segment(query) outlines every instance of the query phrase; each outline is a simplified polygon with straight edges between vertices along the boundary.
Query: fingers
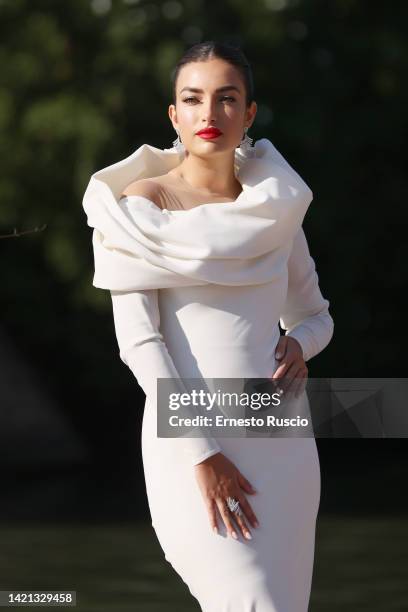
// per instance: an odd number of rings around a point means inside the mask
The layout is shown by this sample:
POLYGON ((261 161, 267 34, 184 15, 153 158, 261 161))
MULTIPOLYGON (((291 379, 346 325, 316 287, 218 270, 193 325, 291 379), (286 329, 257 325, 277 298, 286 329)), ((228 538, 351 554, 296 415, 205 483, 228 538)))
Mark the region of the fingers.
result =
POLYGON ((277 361, 281 361, 279 365, 272 377, 273 379, 282 377, 287 374, 288 370, 292 364, 297 362, 298 368, 300 361, 304 363, 303 358, 303 350, 299 342, 294 338, 285 335, 280 337, 280 339, 275 350, 275 357, 277 361))
POLYGON ((245 491, 246 492, 250 494, 254 494, 257 492, 256 490, 249 481, 245 478, 241 472, 238 472, 238 480, 239 484, 245 491))
POLYGON ((240 505, 245 515, 254 527, 259 527, 259 522, 250 504, 246 498, 245 496, 241 496, 237 499, 239 499, 240 505))
POLYGON ((273 381, 274 380, 283 376, 288 368, 289 367, 287 363, 284 362, 277 368, 272 377, 273 381))
POLYGON ((221 499, 222 498, 217 498, 216 503, 221 516, 228 531, 229 535, 235 539, 239 539, 232 521, 232 517, 228 507, 225 500, 221 499))
MULTIPOLYGON (((240 514, 236 512, 231 512, 231 514, 233 518, 238 525, 244 537, 249 540, 252 539, 248 526, 246 520, 245 522, 244 513, 240 514)), ((240 498, 236 498, 239 500, 242 510, 242 503, 241 505, 242 499, 240 498)))
POLYGON ((275 352, 275 356, 277 360, 281 359, 285 356, 288 342, 288 337, 284 336, 281 336, 278 342, 275 352))
POLYGON ((210 524, 210 525, 212 529, 215 533, 218 533, 218 525, 216 513, 216 510, 213 499, 208 498, 207 501, 207 508, 209 516, 210 524))
POLYGON ((252 539, 248 524, 249 522, 255 527, 259 527, 259 522, 245 496, 243 491, 253 494, 258 492, 232 462, 221 454, 216 463, 216 468, 207 473, 205 469, 196 474, 201 491, 204 498, 212 530, 218 532, 218 522, 216 512, 217 508, 220 515, 230 537, 237 539, 239 530, 246 539, 252 539))
POLYGON ((308 368, 303 368, 297 378, 298 383, 295 392, 295 397, 297 398, 301 396, 301 395, 304 391, 306 387, 308 378, 308 368))
MULTIPOLYGON (((248 519, 254 527, 259 527, 259 523, 256 516, 251 507, 245 496, 241 495, 237 498, 239 499, 241 508, 248 519)), ((241 487, 247 492, 251 494, 257 493, 256 490, 240 471, 238 471, 238 482, 241 487)))
POLYGON ((252 538, 247 520, 255 527, 259 527, 259 522, 248 501, 245 497, 237 493, 234 498, 239 501, 240 507, 237 511, 231 511, 228 506, 227 501, 220 498, 216 499, 216 503, 222 519, 230 536, 237 540, 238 538, 237 530, 235 528, 235 524, 238 526, 239 530, 246 539, 250 540, 252 538))
POLYGON ((296 376, 291 382, 288 388, 289 393, 293 393, 294 397, 297 398, 299 397, 299 392, 302 379, 303 381, 301 370, 299 370, 296 375, 296 376))
POLYGON ((300 390, 299 395, 303 393, 305 390, 307 385, 308 377, 308 370, 306 370, 305 374, 300 384, 300 390))
POLYGON ((293 379, 302 379, 308 376, 308 369, 303 359, 290 359, 289 357, 283 362, 282 362, 271 377, 271 380, 281 388, 286 394, 293 391, 297 398, 303 391, 306 385, 305 381, 301 383, 297 380, 293 379))
POLYGON ((299 362, 295 361, 291 363, 291 364, 286 371, 282 381, 280 381, 280 387, 284 390, 282 391, 287 392, 289 389, 290 384, 292 380, 293 379, 297 376, 300 369, 299 362))
POLYGON ((287 376, 285 376, 285 380, 281 385, 284 390, 286 395, 293 393, 296 398, 298 398, 305 388, 307 383, 308 369, 306 365, 302 366, 304 367, 300 367, 296 370, 288 371, 287 376))

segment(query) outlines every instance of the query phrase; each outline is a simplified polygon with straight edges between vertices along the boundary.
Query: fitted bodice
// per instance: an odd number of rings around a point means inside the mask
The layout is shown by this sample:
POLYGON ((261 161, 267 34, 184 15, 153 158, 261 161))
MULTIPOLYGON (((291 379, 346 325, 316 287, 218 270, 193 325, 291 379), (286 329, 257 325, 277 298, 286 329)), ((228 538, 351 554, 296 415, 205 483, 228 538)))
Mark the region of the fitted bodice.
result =
POLYGON ((188 377, 235 377, 240 376, 253 377, 270 375, 275 365, 274 351, 280 336, 278 322, 284 305, 287 285, 287 252, 282 252, 282 265, 273 282, 260 285, 235 287, 212 285, 159 289, 160 329, 166 344, 181 375, 188 377))

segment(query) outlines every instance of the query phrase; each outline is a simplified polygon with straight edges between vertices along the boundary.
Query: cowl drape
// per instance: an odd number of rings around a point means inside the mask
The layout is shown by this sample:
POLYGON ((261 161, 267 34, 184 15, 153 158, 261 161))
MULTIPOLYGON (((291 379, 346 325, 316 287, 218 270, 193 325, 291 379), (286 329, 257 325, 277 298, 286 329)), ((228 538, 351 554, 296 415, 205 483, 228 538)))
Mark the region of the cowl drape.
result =
POLYGON ((203 204, 185 211, 161 209, 146 197, 132 196, 119 199, 126 186, 136 180, 162 175, 179 164, 181 160, 178 152, 173 149, 160 149, 144 143, 128 157, 98 171, 91 176, 83 198, 83 207, 87 216, 87 224, 94 229, 92 239, 95 268, 93 285, 101 289, 126 291, 200 285, 210 283, 226 285, 255 285, 273 281, 277 261, 282 255, 282 248, 290 243, 301 226, 307 210, 313 198, 313 193, 306 183, 277 150, 270 140, 265 138, 256 142, 251 157, 239 148, 235 151, 235 172, 243 190, 235 201, 203 204))

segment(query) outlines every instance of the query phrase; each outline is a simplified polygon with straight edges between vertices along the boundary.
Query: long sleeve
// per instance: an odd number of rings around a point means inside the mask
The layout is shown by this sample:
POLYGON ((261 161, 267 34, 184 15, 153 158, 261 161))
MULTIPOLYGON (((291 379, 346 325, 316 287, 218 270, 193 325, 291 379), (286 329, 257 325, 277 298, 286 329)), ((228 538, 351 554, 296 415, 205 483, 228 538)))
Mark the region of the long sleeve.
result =
POLYGON ((333 335, 334 323, 329 311, 329 301, 323 297, 320 290, 314 261, 310 254, 305 234, 301 226, 294 239, 292 250, 288 262, 288 289, 285 307, 280 319, 280 326, 286 330, 286 335, 295 338, 300 344, 303 350, 303 357, 306 362, 323 350, 329 343, 333 335))
MULTIPOLYGON (((187 391, 177 371, 160 331, 160 313, 158 303, 158 289, 153 289, 136 291, 111 291, 115 330, 121 360, 129 367, 146 395, 153 398, 157 406, 157 378, 167 378, 178 379, 178 391, 183 393, 187 391)), ((222 450, 214 438, 209 436, 202 437, 183 437, 183 449, 193 466, 222 450)))

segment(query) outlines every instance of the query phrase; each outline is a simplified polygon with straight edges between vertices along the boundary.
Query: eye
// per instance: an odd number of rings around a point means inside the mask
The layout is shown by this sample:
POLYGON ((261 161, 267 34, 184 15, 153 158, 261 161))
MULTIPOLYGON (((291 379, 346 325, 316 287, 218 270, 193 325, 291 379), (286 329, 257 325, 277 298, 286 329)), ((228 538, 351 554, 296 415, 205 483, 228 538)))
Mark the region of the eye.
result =
MULTIPOLYGON (((222 95, 221 100, 228 100, 234 102, 235 102, 235 98, 231 96, 223 96, 222 95)), ((188 97, 183 100, 183 102, 188 103, 193 100, 197 100, 197 98, 195 97, 188 97)))

